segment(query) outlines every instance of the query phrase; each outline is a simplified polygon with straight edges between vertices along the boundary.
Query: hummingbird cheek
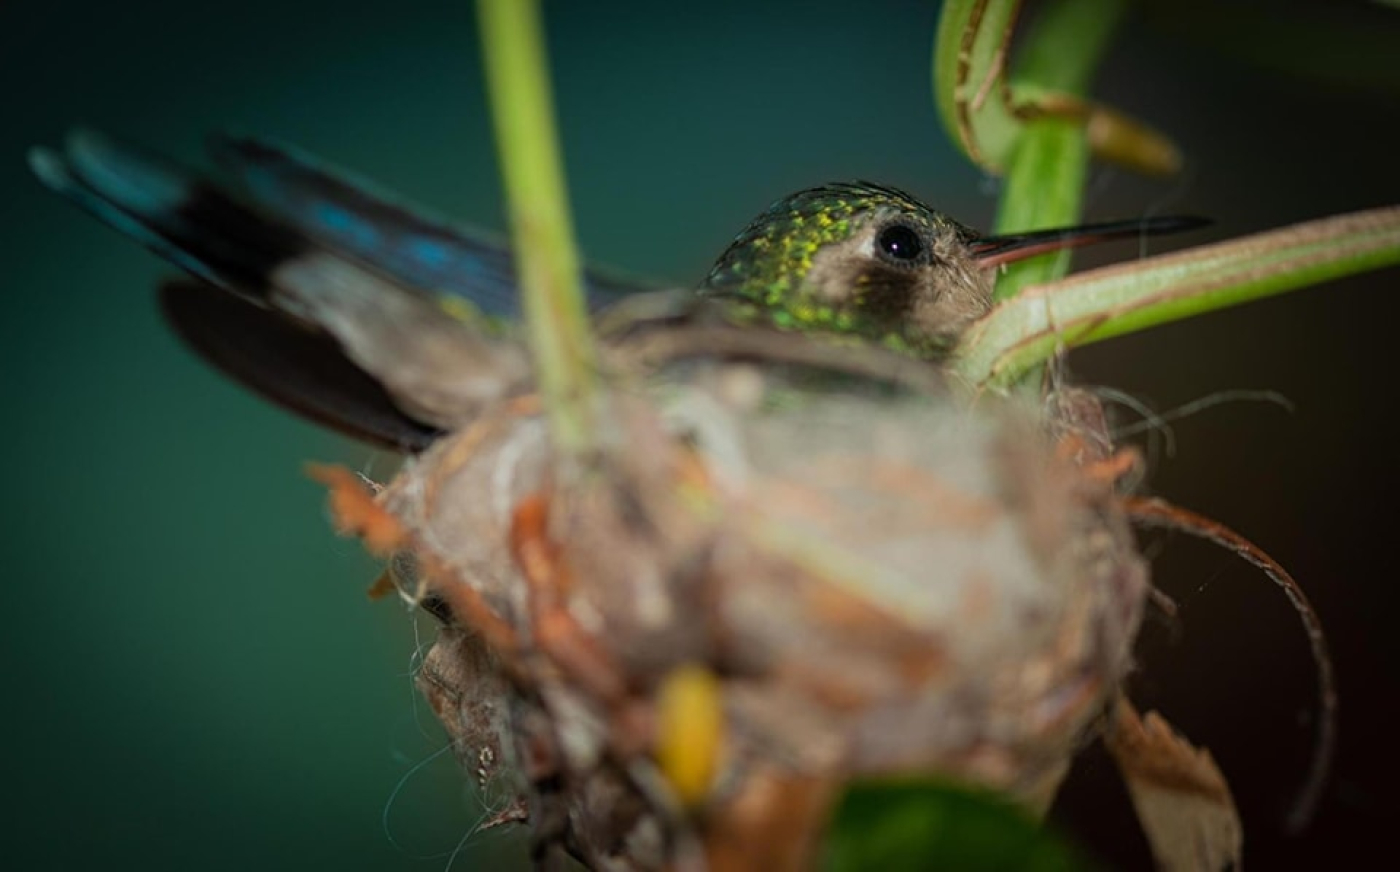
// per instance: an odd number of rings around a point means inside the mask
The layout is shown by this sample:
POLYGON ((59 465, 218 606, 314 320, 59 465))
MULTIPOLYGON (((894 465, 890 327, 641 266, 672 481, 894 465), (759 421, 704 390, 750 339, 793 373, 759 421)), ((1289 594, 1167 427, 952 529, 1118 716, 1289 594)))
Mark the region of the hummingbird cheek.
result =
POLYGON ((911 313, 911 322, 919 333, 926 336, 944 336, 961 332, 968 324, 985 314, 990 308, 989 296, 973 285, 957 282, 946 282, 932 292, 920 295, 911 313))

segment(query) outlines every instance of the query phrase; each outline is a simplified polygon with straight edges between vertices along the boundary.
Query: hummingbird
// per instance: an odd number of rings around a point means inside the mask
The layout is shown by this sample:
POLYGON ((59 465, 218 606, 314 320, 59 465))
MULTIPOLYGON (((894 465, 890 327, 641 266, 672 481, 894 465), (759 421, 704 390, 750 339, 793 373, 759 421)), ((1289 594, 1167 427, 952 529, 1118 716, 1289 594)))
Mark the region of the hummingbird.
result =
MULTIPOLYGON (((213 366, 274 402, 364 442, 415 453, 529 379, 529 359, 509 331, 519 312, 514 260, 507 241, 478 230, 461 228, 288 145, 223 133, 208 140, 220 176, 206 175, 138 146, 82 129, 69 135, 62 150, 35 148, 29 166, 42 183, 189 273, 160 287, 160 306, 173 329, 213 366)), ((729 323, 871 343, 929 361, 941 361, 967 326, 990 310, 999 265, 1050 251, 1116 239, 1179 231, 1205 223, 1193 218, 1161 217, 985 237, 894 187, 856 181, 808 188, 774 202, 738 234, 693 291, 694 306, 729 323)), ((583 277, 589 310, 597 314, 632 295, 662 287, 612 270, 589 266, 583 277)))
POLYGON ((1118 239, 1181 231, 1206 224, 1202 219, 1174 216, 1110 222, 1008 235, 984 236, 896 188, 868 182, 825 185, 800 191, 775 202, 736 237, 699 286, 699 297, 728 301, 726 316, 732 320, 763 323, 782 329, 845 335, 934 361, 945 357, 965 328, 990 310, 998 266, 1043 253, 1118 239))

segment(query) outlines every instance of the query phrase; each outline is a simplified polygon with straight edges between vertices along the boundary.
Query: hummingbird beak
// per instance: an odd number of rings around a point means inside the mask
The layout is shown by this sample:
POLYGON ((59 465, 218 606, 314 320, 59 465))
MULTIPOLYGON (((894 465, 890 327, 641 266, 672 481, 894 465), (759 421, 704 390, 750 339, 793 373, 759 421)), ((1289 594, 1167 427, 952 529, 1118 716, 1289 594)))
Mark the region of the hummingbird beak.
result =
POLYGON ((969 245, 974 260, 983 267, 991 268, 1046 253, 1121 239, 1179 232, 1199 228, 1212 223, 1207 219, 1185 216, 1162 216, 1082 225, 1076 227, 1051 229, 979 238, 969 245))

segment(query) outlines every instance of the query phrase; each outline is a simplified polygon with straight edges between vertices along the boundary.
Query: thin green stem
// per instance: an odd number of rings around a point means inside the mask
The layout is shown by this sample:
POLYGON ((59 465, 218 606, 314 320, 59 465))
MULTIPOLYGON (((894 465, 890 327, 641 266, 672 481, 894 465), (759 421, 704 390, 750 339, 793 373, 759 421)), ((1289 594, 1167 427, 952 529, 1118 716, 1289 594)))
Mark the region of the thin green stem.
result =
MULTIPOLYGON (((1087 140, 1081 124, 1064 118, 1044 117, 1027 124, 1012 155, 1004 182, 994 232, 1005 233, 1078 224, 1089 155, 1087 140)), ((998 279, 994 293, 995 301, 1013 298, 1027 286, 1055 280, 1067 274, 1070 262, 1070 251, 1058 251, 1008 265, 998 279)))
POLYGON ((487 77, 502 173, 508 198, 515 257, 523 291, 523 309, 540 387, 557 446, 566 452, 581 453, 594 444, 597 428, 598 380, 596 358, 584 301, 557 137, 538 0, 478 0, 478 10, 487 77))

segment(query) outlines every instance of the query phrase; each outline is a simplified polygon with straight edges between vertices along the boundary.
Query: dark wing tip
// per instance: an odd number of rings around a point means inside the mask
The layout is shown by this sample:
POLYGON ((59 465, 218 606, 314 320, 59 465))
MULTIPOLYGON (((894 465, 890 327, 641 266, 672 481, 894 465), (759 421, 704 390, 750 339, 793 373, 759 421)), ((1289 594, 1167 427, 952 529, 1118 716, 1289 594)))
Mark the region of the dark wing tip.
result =
POLYGON ((420 452, 442 434, 438 429, 407 416, 397 407, 379 382, 352 363, 332 337, 302 328, 276 312, 198 282, 176 280, 162 285, 159 300, 165 319, 182 340, 218 370, 268 400, 307 419, 367 443, 402 452, 420 452))

